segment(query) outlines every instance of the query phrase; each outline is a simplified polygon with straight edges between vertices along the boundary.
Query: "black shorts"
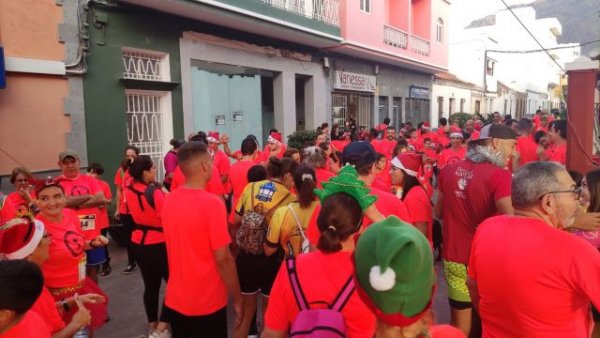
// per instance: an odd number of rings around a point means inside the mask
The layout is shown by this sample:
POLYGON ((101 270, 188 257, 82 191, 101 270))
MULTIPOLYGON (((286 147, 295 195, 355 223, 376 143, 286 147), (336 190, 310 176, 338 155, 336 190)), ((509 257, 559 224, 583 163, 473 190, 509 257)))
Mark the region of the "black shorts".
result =
POLYGON ((277 253, 268 257, 263 254, 259 255, 254 255, 240 252, 236 258, 236 263, 238 275, 240 283, 241 292, 244 294, 253 294, 260 293, 265 296, 269 296, 272 287, 282 261, 281 256, 277 253))

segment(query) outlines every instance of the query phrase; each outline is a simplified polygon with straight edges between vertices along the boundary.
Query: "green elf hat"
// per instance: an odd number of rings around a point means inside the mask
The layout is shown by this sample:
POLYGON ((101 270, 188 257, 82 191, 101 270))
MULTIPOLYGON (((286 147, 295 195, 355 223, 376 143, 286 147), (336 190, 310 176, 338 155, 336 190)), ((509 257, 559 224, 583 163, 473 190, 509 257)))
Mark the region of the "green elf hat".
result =
POLYGON ((370 225, 359 238, 354 253, 355 275, 357 291, 362 300, 379 319, 386 324, 392 326, 405 327, 417 321, 431 307, 436 278, 433 263, 433 257, 429 243, 423 234, 413 226, 400 220, 394 216, 390 216, 383 221, 370 225))
POLYGON ((365 184, 365 183, 358 178, 358 174, 355 168, 350 165, 346 165, 339 171, 337 175, 322 183, 324 189, 315 189, 314 192, 322 202, 331 195, 338 193, 345 193, 355 198, 363 211, 377 200, 377 196, 370 195, 370 189, 365 184))

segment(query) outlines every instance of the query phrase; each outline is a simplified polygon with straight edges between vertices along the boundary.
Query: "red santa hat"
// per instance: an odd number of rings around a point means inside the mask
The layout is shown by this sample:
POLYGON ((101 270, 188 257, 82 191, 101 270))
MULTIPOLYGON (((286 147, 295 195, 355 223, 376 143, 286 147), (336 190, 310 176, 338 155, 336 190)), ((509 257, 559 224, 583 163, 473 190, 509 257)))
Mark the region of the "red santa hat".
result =
POLYGON ((415 177, 417 177, 422 164, 422 160, 421 156, 415 153, 405 152, 394 158, 391 162, 392 166, 400 169, 404 171, 408 175, 415 177))
POLYGON ((44 235, 44 225, 41 221, 28 218, 16 218, 11 220, 10 220, 0 227, 0 256, 10 260, 19 259, 23 259, 32 254, 38 246, 44 235))
POLYGON ((461 128, 456 125, 452 125, 451 127, 451 131, 452 133, 457 132, 461 133, 462 132, 461 128))
POLYGON ((210 143, 219 143, 219 132, 215 131, 209 131, 207 135, 207 141, 210 143))
POLYGON ((422 129, 431 129, 431 124, 428 122, 424 122, 422 125, 422 129))
POLYGON ((268 142, 271 143, 282 143, 282 134, 278 132, 272 132, 268 138, 268 142))

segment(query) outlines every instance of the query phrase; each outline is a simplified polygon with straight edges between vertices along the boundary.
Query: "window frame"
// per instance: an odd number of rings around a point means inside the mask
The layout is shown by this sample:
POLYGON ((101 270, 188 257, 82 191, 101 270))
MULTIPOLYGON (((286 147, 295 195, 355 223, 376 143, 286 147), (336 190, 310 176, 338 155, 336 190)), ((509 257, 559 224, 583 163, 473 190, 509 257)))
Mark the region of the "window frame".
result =
POLYGON ((371 0, 360 0, 360 10, 365 13, 370 14, 371 12, 371 0))

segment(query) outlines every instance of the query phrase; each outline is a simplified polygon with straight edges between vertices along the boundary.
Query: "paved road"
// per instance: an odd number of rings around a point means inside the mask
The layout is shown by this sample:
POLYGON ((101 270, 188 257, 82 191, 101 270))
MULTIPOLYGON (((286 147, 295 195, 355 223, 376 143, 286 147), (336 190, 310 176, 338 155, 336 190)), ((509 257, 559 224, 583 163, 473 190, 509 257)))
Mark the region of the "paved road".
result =
MULTIPOLYGON (((143 285, 139 268, 129 275, 123 275, 122 272, 127 263, 125 250, 111 243, 111 253, 113 264, 113 271, 111 275, 104 277, 100 277, 100 285, 109 297, 109 313, 111 320, 94 336, 98 338, 136 338, 141 336, 147 332, 147 325, 142 301, 143 285)), ((436 296, 434 303, 434 311, 437 323, 449 323, 449 310, 446 298, 447 291, 440 264, 435 265, 438 273, 438 284, 436 296)))

